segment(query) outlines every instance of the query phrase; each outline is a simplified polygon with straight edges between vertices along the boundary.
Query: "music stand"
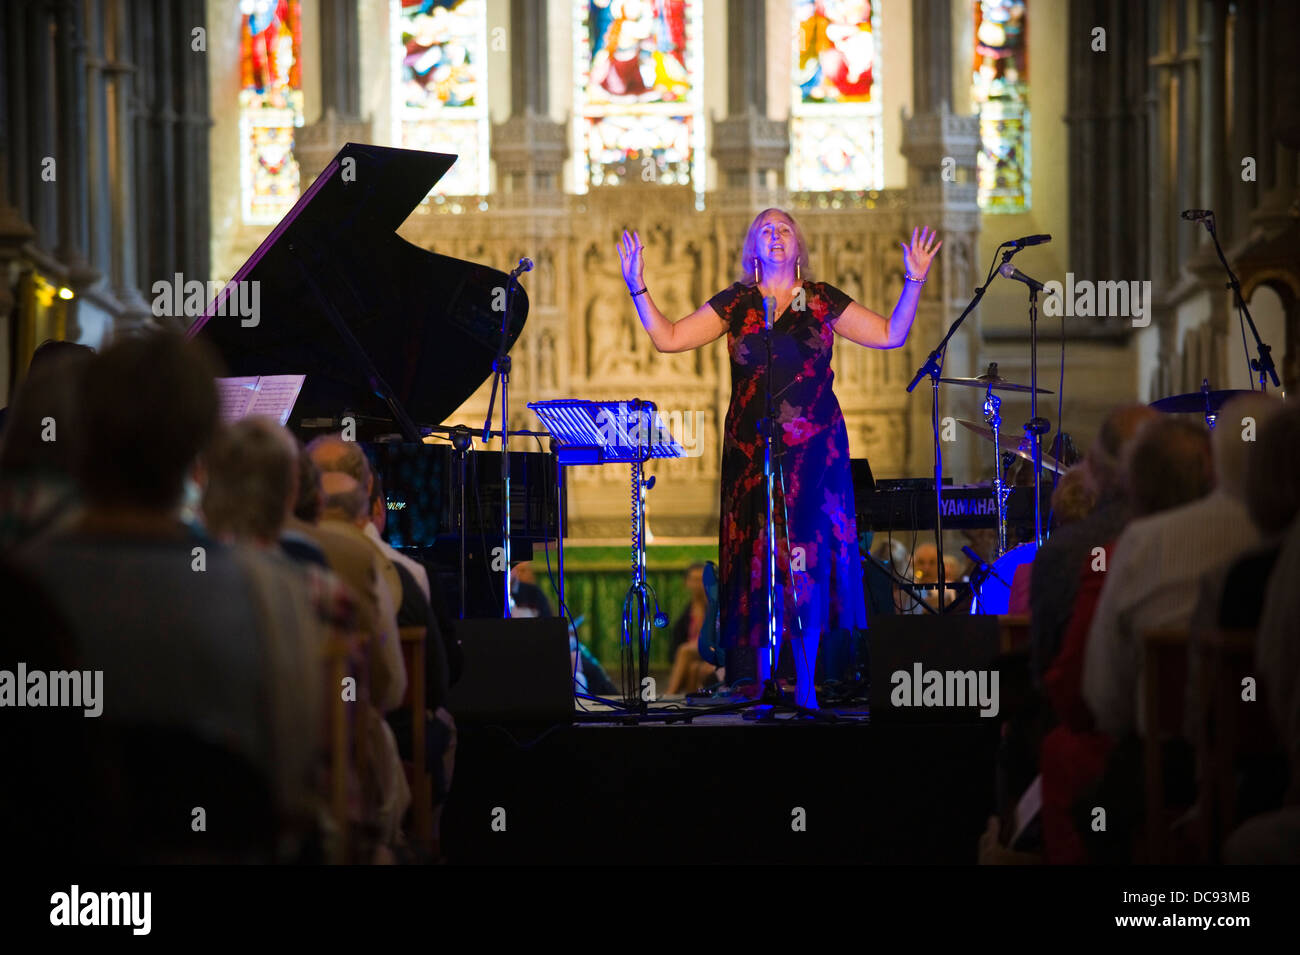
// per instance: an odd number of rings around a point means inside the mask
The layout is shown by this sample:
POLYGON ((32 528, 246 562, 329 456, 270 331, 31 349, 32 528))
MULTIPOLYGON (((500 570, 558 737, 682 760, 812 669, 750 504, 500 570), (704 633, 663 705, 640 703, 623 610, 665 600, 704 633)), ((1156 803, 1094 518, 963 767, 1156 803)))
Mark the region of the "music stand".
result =
MULTIPOLYGON (((654 458, 679 458, 685 456, 684 448, 672 436, 653 403, 637 399, 603 402, 580 399, 560 399, 527 403, 552 438, 556 455, 560 513, 564 513, 562 468, 577 465, 630 464, 631 552, 633 580, 624 602, 622 638, 624 703, 644 716, 648 711, 646 695, 640 691, 648 677, 651 626, 664 627, 668 622, 657 606, 657 595, 645 579, 645 491, 653 487, 654 479, 642 477, 645 462, 654 458), (638 635, 636 683, 631 682, 634 631, 638 635)), ((564 593, 563 558, 563 533, 557 534, 558 594, 561 614, 567 617, 564 593)))

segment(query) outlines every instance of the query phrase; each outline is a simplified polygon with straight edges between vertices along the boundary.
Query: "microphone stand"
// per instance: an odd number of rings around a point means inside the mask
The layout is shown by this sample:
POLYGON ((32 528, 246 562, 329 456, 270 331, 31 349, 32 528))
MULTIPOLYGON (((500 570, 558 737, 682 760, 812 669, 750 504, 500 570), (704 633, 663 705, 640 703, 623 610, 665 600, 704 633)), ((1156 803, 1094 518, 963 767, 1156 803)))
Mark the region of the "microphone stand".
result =
POLYGON ((776 301, 770 297, 764 297, 765 323, 764 339, 766 348, 765 391, 765 414, 763 422, 765 510, 765 529, 767 541, 767 572, 765 577, 767 633, 768 677, 765 683, 765 695, 769 693, 777 695, 777 632, 775 590, 776 576, 776 550, 774 516, 774 490, 773 443, 775 436, 772 394, 772 332, 776 317, 776 301))
MULTIPOLYGON (((948 342, 966 318, 979 304, 996 275, 996 259, 983 284, 975 290, 973 297, 917 371, 906 389, 910 394, 926 374, 932 379, 932 423, 935 464, 935 501, 936 505, 935 538, 938 561, 938 611, 943 614, 946 591, 946 572, 942 542, 942 466, 943 456, 940 437, 939 410, 939 380, 942 374, 943 355, 948 342)), ((1019 249, 1011 249, 1004 254, 1004 261, 1010 258, 1019 249)), ((995 251, 995 255, 1005 247, 1008 243, 1001 243, 995 251)))
POLYGON ((1261 391, 1267 391, 1269 378, 1274 388, 1280 388, 1280 383, 1271 354, 1271 347, 1263 342, 1242 295, 1239 280, 1229 265, 1217 237, 1213 212, 1207 217, 1201 220, 1211 236, 1218 257, 1228 275, 1229 279, 1225 286, 1233 291, 1236 307, 1240 315, 1244 315, 1246 321, 1254 338, 1258 357, 1249 361, 1250 367, 1258 376, 1261 391))
MULTIPOLYGON (((1043 541, 1041 496, 1041 477, 1042 459, 1041 436, 1051 429, 1050 422, 1037 414, 1037 320, 1038 314, 1037 305, 1038 287, 1029 284, 1029 303, 1031 367, 1030 371, 1031 379, 1030 386, 1031 420, 1024 426, 1027 435, 1031 438, 1033 454, 1034 530, 1036 548, 1041 548, 1043 541)), ((1015 250, 1009 250, 1003 254, 1003 265, 1009 262, 1015 250)))
MULTIPOLYGON (((778 623, 775 594, 777 553, 774 520, 774 504, 776 473, 773 448, 777 433, 773 403, 772 372, 773 358, 772 337, 777 316, 775 298, 764 297, 765 326, 763 335, 767 359, 765 373, 765 414, 758 427, 763 443, 764 488, 766 496, 765 522, 767 547, 765 582, 766 604, 768 676, 763 682, 762 693, 757 698, 737 703, 722 704, 703 711, 712 714, 730 713, 753 708, 758 708, 760 720, 773 720, 776 708, 792 711, 798 716, 825 722, 834 722, 837 718, 834 714, 807 708, 790 701, 782 695, 777 680, 778 661, 777 644, 778 623)), ((814 665, 807 667, 810 679, 814 679, 814 665)), ((788 536, 789 524, 787 512, 785 524, 788 536)), ((793 592, 793 571, 790 571, 793 592)))
POLYGON ((459 619, 465 619, 467 607, 466 543, 467 539, 466 519, 467 497, 467 458, 472 446, 473 438, 472 433, 468 427, 461 425, 451 428, 450 433, 457 467, 458 485, 459 589, 459 619))
POLYGON ((501 436, 502 446, 501 469, 503 504, 503 619, 511 618, 510 572, 510 533, 511 529, 510 510, 509 432, 508 421, 508 386, 512 360, 507 353, 507 344, 511 306, 519 275, 532 268, 531 260, 524 258, 509 274, 502 320, 500 343, 493 364, 494 375, 492 391, 483 430, 483 442, 487 442, 490 432, 490 426, 498 385, 501 390, 501 436))

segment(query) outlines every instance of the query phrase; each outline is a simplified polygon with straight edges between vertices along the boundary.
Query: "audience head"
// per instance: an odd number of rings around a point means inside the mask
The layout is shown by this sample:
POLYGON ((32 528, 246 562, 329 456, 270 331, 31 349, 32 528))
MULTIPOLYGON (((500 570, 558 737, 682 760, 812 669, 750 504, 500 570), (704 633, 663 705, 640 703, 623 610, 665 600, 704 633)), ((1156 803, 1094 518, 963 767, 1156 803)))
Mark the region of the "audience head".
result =
POLYGON ((124 508, 173 512, 181 502, 186 474, 200 452, 206 449, 218 425, 219 403, 214 379, 220 374, 219 365, 206 346, 171 332, 156 332, 115 342, 89 363, 82 382, 78 476, 88 505, 108 509, 124 508))
POLYGON ((28 374, 42 367, 46 361, 53 360, 61 361, 69 358, 85 360, 94 356, 95 352, 92 347, 79 343, 59 340, 47 339, 34 349, 28 367, 28 374))
POLYGON ((1189 503, 1209 493, 1213 486, 1213 467, 1208 429, 1202 424, 1174 416, 1158 416, 1143 425, 1129 447, 1126 457, 1128 477, 1129 497, 1136 515, 1140 516, 1152 514, 1189 503))
MULTIPOLYGON (((914 578, 917 582, 928 583, 938 582, 938 551, 933 543, 926 543, 918 546, 913 553, 913 560, 914 578)), ((944 565, 945 571, 945 580, 951 582, 957 579, 960 573, 960 562, 951 555, 945 555, 944 565)))
POLYGON ((1051 505, 1054 518, 1058 526, 1063 526, 1087 516, 1094 508, 1098 496, 1089 479, 1085 467, 1075 466, 1066 471, 1059 480, 1051 498, 1051 505))
POLYGON ((1160 417, 1160 413, 1144 405, 1125 405, 1112 410, 1103 421, 1097 436, 1090 447, 1085 459, 1087 470, 1084 475, 1091 481, 1098 499, 1121 497, 1127 493, 1128 487, 1124 463, 1125 451, 1143 424, 1160 417))
POLYGON ((357 442, 344 440, 340 434, 322 436, 314 439, 307 445, 308 454, 322 473, 339 472, 349 475, 362 487, 363 492, 368 498, 372 485, 372 475, 368 460, 357 442))
POLYGON ((1265 393, 1253 393, 1240 396, 1228 402, 1220 411, 1211 438, 1213 452, 1216 488, 1239 500, 1244 500, 1246 493, 1246 474, 1248 457, 1267 421, 1282 409, 1281 400, 1265 393))
POLYGON ((339 521, 361 526, 368 520, 368 496, 364 487, 351 475, 338 471, 324 471, 321 476, 322 510, 321 519, 339 521))
POLYGON ((33 357, 26 378, 18 388, 7 414, 4 431, 0 439, 0 472, 38 472, 71 476, 76 466, 79 431, 74 425, 80 404, 79 393, 84 374, 95 353, 86 346, 63 342, 46 342, 33 357))
MULTIPOLYGON (((1246 501, 1252 520, 1263 536, 1272 537, 1285 533, 1300 513, 1300 405, 1291 402, 1261 424, 1247 457, 1245 489, 1246 501)), ((1226 427, 1222 416, 1218 428, 1226 427)))
POLYGON ((298 485, 294 510, 294 516, 303 522, 314 525, 320 521, 322 505, 320 482, 321 473, 303 445, 299 442, 297 446, 298 485))
POLYGON ((704 563, 697 562, 690 565, 686 571, 685 580, 686 588, 689 596, 693 601, 704 602, 706 598, 703 582, 704 563))
POLYGON ((295 502, 298 479, 298 446, 293 436, 276 422, 266 417, 255 416, 242 419, 218 431, 205 458, 208 478, 202 505, 205 522, 213 533, 266 544, 276 541, 295 502))

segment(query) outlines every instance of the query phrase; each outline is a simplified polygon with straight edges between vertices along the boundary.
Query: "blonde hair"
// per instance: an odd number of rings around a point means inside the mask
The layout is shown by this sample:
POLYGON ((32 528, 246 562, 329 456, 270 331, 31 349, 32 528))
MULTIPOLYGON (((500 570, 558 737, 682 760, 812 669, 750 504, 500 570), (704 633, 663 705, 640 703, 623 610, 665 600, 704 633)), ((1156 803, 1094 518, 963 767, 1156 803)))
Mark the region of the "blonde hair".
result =
POLYGON ((780 209, 768 208, 759 213, 752 222, 745 236, 740 255, 739 282, 746 284, 754 282, 755 265, 759 251, 759 235, 765 219, 773 214, 781 216, 790 224, 798 247, 798 261, 800 275, 804 281, 812 281, 808 252, 808 247, 800 228, 791 215, 780 209))
POLYGON ((1073 466, 1061 476, 1051 497, 1051 506, 1059 526, 1068 524, 1087 516, 1096 507, 1097 491, 1090 480, 1086 468, 1081 466, 1073 466))

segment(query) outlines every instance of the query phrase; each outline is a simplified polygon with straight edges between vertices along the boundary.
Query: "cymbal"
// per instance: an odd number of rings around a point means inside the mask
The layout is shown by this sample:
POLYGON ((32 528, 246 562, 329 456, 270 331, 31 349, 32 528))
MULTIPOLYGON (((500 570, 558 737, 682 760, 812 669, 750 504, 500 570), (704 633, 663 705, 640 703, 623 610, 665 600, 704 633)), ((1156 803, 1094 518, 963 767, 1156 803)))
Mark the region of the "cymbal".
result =
POLYGON ((1253 393, 1248 390, 1238 390, 1229 389, 1212 391, 1204 390, 1196 392, 1169 396, 1150 402, 1150 408, 1167 413, 1201 413, 1218 411, 1229 401, 1238 396, 1253 393))
MULTIPOLYGON (((970 378, 941 378, 940 382, 965 386, 1006 391, 1023 392, 1030 392, 1034 390, 1031 386, 1013 382, 996 374, 986 374, 970 378)), ((1038 387, 1037 392, 1041 394, 1053 394, 1050 390, 1038 387)))
MULTIPOLYGON (((965 428, 984 438, 990 442, 994 440, 993 430, 983 423, 959 418, 955 420, 965 428)), ((1041 463, 1043 469, 1063 475, 1069 468, 1045 450, 1041 451, 1041 463)), ((1027 438, 1017 447, 1010 447, 1009 442, 1002 444, 1002 450, 1016 455, 1032 464, 1033 458, 1032 447, 1027 447, 1027 438)), ((1005 432, 1002 437, 1007 441, 1005 432)))

